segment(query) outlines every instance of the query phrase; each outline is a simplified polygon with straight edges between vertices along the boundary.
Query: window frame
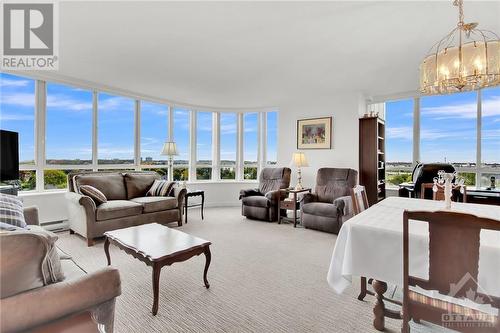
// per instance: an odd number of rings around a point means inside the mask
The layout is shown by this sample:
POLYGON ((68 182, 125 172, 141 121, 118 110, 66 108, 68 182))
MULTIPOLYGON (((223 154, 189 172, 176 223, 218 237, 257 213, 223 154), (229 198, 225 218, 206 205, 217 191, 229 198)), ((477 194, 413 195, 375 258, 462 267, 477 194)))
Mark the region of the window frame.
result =
MULTIPOLYGON (((83 82, 71 80, 62 80, 45 77, 41 74, 26 75, 11 74, 18 77, 33 80, 35 84, 35 94, 34 145, 35 149, 34 164, 30 165, 24 164, 20 166, 20 171, 35 171, 36 185, 34 189, 21 192, 25 193, 63 192, 67 189, 45 189, 44 175, 46 170, 90 170, 94 171, 123 169, 138 170, 154 168, 168 169, 168 165, 145 165, 141 163, 141 102, 154 103, 167 106, 168 114, 165 120, 168 121, 168 127, 167 140, 173 140, 173 113, 175 108, 182 108, 187 110, 189 115, 189 149, 187 165, 173 165, 177 168, 188 168, 188 183, 234 182, 255 183, 259 180, 250 180, 244 179, 243 128, 243 115, 247 113, 257 113, 258 129, 258 161, 251 166, 256 167, 258 173, 269 164, 266 160, 267 154, 266 146, 267 142, 267 112, 276 112, 279 118, 279 108, 261 109, 219 110, 212 108, 195 108, 170 102, 170 101, 143 96, 104 87, 99 87, 83 82), (46 150, 45 141, 47 121, 47 83, 61 84, 71 88, 88 90, 92 93, 92 164, 81 164, 46 164, 46 150), (134 158, 133 163, 119 164, 98 164, 98 152, 99 104, 98 97, 99 93, 108 94, 134 100, 134 158), (232 113, 237 115, 237 139, 235 169, 235 179, 220 179, 220 172, 222 167, 220 157, 221 114, 232 113), (197 165, 196 150, 196 114, 198 112, 212 112, 212 165, 197 165), (200 167, 212 167, 212 179, 202 180, 196 180, 196 170, 200 167)), ((279 132, 278 123, 275 132, 279 132)))
MULTIPOLYGON (((367 101, 366 108, 369 111, 377 111, 383 115, 384 119, 386 118, 385 107, 385 102, 409 99, 413 99, 414 103, 413 118, 413 150, 412 167, 400 167, 394 168, 386 166, 386 171, 394 171, 398 170, 411 172, 415 166, 420 160, 420 136, 421 130, 420 126, 421 118, 421 99, 424 95, 412 95, 400 96, 402 95, 392 97, 388 96, 383 97, 375 101, 367 101)), ((469 167, 456 167, 456 171, 459 173, 475 173, 475 184, 471 187, 481 187, 481 179, 483 174, 496 174, 500 173, 500 168, 496 169, 493 167, 483 165, 481 153, 482 147, 482 89, 476 90, 476 98, 477 102, 476 109, 476 147, 475 166, 469 167)), ((398 187, 391 186, 387 188, 396 188, 398 187)), ((487 87, 486 89, 496 87, 487 87)))

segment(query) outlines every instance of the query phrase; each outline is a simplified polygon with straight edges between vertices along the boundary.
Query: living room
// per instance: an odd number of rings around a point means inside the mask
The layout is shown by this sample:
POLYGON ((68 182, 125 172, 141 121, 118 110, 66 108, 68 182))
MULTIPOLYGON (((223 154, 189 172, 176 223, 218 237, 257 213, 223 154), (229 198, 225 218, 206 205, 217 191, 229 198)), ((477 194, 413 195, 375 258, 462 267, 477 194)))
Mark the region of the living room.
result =
POLYGON ((0 78, 1 177, 0 230, 0 326, 2 332, 372 332, 380 331, 445 332, 449 331, 500 332, 500 72, 500 1, 224 1, 111 1, 2 2, 3 49, 0 78))

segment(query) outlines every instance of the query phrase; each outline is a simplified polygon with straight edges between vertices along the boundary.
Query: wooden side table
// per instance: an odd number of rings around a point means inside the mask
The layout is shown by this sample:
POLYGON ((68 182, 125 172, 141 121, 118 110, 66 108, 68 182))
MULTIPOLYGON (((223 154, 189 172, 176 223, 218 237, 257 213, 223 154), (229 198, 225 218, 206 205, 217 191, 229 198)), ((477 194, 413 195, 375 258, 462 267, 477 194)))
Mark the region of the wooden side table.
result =
POLYGON ((297 210, 300 209, 300 202, 298 199, 298 194, 307 192, 311 194, 312 188, 304 188, 300 190, 296 190, 292 188, 280 190, 286 192, 287 196, 291 193, 293 198, 288 198, 280 202, 279 207, 281 209, 292 210, 293 216, 291 219, 287 217, 279 217, 278 223, 280 224, 282 220, 289 221, 293 221, 295 227, 296 227, 298 218, 297 215, 297 210))
POLYGON ((187 216, 188 208, 201 206, 201 215, 202 221, 204 218, 204 203, 205 199, 203 190, 190 191, 188 190, 185 196, 184 201, 185 222, 187 225, 188 219, 187 221, 187 216), (193 204, 189 205, 188 202, 188 198, 190 197, 194 197, 196 196, 201 196, 201 203, 197 204, 193 204))

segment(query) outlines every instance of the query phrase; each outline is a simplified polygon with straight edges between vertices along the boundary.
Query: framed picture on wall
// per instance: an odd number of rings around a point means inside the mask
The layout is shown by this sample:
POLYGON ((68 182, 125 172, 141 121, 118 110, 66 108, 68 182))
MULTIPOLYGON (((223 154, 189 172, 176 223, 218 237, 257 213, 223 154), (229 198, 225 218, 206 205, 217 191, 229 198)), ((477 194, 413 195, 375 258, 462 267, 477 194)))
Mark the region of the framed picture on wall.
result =
POLYGON ((325 118, 302 119, 297 121, 297 149, 331 149, 332 143, 332 117, 323 117, 325 118))

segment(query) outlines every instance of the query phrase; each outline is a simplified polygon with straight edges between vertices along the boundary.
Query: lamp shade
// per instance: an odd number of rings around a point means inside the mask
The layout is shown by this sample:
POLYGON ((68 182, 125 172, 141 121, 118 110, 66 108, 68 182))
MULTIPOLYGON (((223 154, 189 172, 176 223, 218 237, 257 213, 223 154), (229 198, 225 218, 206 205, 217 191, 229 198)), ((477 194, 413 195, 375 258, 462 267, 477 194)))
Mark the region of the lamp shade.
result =
POLYGON ((309 165, 306 158, 305 153, 301 152, 294 152, 292 156, 292 159, 290 163, 292 166, 301 167, 308 167, 309 165))
POLYGON ((166 155, 171 156, 178 155, 176 144, 175 142, 165 142, 162 150, 161 155, 166 155))

